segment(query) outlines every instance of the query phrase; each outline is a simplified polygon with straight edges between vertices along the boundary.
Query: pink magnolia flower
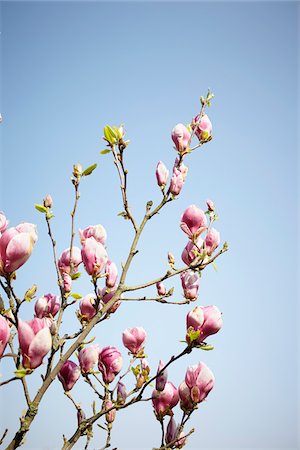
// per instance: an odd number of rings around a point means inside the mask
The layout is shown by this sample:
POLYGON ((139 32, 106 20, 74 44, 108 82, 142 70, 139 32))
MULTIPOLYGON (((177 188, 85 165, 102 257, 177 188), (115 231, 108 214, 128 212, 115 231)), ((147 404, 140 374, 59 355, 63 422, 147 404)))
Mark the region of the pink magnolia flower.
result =
POLYGON ((179 165, 179 158, 176 158, 173 168, 173 171, 176 168, 178 170, 182 173, 183 179, 185 181, 188 171, 188 168, 182 161, 179 165))
POLYGON ((187 413, 191 411, 195 408, 195 405, 191 397, 191 393, 190 389, 184 381, 179 385, 178 392, 180 400, 180 407, 183 411, 187 413))
POLYGON ((18 334, 19 342, 22 354, 22 364, 24 368, 34 369, 38 367, 42 364, 44 356, 50 351, 52 344, 51 334, 46 319, 36 318, 28 322, 19 319, 18 324, 18 334))
POLYGON ((82 259, 86 272, 90 275, 95 278, 99 276, 104 268, 104 267, 107 262, 108 258, 107 253, 103 245, 92 237, 85 240, 82 246, 81 253, 82 259))
POLYGON ((73 387, 79 378, 81 374, 81 371, 77 364, 70 360, 67 360, 63 365, 58 374, 58 378, 61 382, 65 391, 70 391, 73 387))
POLYGON ((173 416, 171 416, 169 421, 166 432, 165 440, 166 444, 169 444, 173 442, 178 438, 176 442, 176 449, 180 449, 184 446, 186 442, 186 437, 185 439, 183 430, 178 436, 180 425, 177 425, 175 421, 173 416))
POLYGON ((37 300, 35 304, 35 311, 36 317, 40 318, 41 319, 45 317, 55 317, 60 308, 60 301, 59 297, 54 295, 50 293, 48 293, 38 299, 37 300))
MULTIPOLYGON (((166 385, 168 377, 168 372, 166 368, 156 379, 156 390, 159 391, 163 391, 166 385)), ((160 360, 157 372, 158 373, 162 370, 165 365, 166 364, 162 361, 164 360, 160 360)))
POLYGON ((8 324, 8 322, 1 314, 0 317, 0 359, 3 354, 5 350, 7 344, 9 340, 10 334, 10 328, 8 324))
POLYGON ((183 262, 188 266, 195 260, 197 253, 200 253, 203 248, 203 240, 201 237, 197 237, 196 244, 189 240, 182 253, 181 257, 183 262))
POLYGON ((81 318, 88 321, 90 320, 96 315, 95 302, 95 294, 91 293, 83 297, 80 301, 79 310, 80 308, 80 315, 83 317, 81 318))
POLYGON ((127 396, 126 386, 120 381, 119 381, 117 385, 117 402, 121 405, 125 404, 127 396))
POLYGON ((168 169, 166 167, 162 161, 159 161, 157 165, 156 172, 156 176, 158 185, 161 187, 165 187, 166 183, 167 184, 169 173, 168 169))
POLYGON ((122 335, 123 344, 133 355, 137 355, 143 352, 147 335, 146 334, 145 330, 141 327, 136 327, 132 328, 129 328, 125 329, 122 335))
POLYGON ((177 389, 174 384, 168 381, 165 386, 163 391, 154 390, 152 394, 152 402, 154 409, 156 415, 158 419, 162 419, 166 415, 173 415, 172 409, 178 404, 179 398, 177 389))
POLYGON ((115 421, 116 413, 116 409, 110 409, 112 407, 113 407, 113 403, 111 400, 107 399, 104 401, 104 405, 106 410, 110 410, 105 415, 106 420, 108 424, 113 423, 114 419, 115 421))
POLYGON ((204 315, 203 308, 198 306, 194 308, 193 309, 193 310, 188 313, 186 317, 186 322, 187 330, 189 330, 189 328, 192 328, 196 331, 200 330, 204 322, 204 315))
POLYGON ((166 288, 163 283, 164 282, 159 282, 157 283, 156 284, 157 292, 159 296, 163 296, 166 295, 167 291, 166 292, 166 288))
POLYGON ((206 230, 207 224, 205 213, 199 208, 195 205, 190 205, 184 212, 181 218, 180 228, 188 235, 188 237, 191 239, 197 238, 202 232, 206 230))
POLYGON ((200 115, 197 115, 194 119, 192 123, 192 129, 195 129, 195 133, 199 141, 206 141, 212 134, 212 124, 210 120, 206 114, 204 114, 200 119, 200 115))
POLYGON ((72 288, 72 280, 71 276, 67 273, 63 272, 62 274, 63 280, 64 289, 65 293, 67 293, 71 292, 72 288))
POLYGON ((179 169, 175 168, 174 167, 173 172, 170 184, 170 191, 174 196, 178 196, 180 193, 184 183, 184 180, 182 172, 179 169))
MULTIPOLYGON (((61 273, 64 274, 62 273, 70 274, 71 270, 70 252, 70 248, 64 250, 58 261, 58 266, 61 273)), ((81 252, 79 248, 73 245, 72 250, 72 257, 73 273, 77 273, 80 263, 81 265, 82 260, 81 256, 81 252)))
POLYGON ((115 263, 111 261, 107 261, 105 272, 107 273, 106 280, 106 286, 109 288, 114 288, 114 287, 116 284, 117 279, 118 275, 118 271, 117 267, 115 263))
POLYGON ((87 373, 91 372, 98 360, 100 349, 97 343, 92 345, 88 346, 81 349, 78 355, 79 362, 82 374, 83 373, 87 373))
POLYGON ((84 244, 85 240, 89 238, 93 237, 95 240, 103 245, 105 245, 107 237, 107 234, 105 228, 100 224, 96 225, 90 226, 82 230, 80 228, 79 232, 81 244, 84 244))
POLYGON ((113 381, 116 375, 121 371, 123 363, 122 355, 116 348, 112 346, 104 347, 99 354, 98 367, 102 375, 104 383, 109 383, 113 381))
POLYGON ((190 390, 190 394, 191 398, 194 403, 199 403, 203 401, 207 396, 212 389, 214 385, 215 378, 212 372, 203 362, 199 362, 198 364, 188 367, 185 377, 185 382, 190 390))
POLYGON ((191 136, 186 126, 180 123, 173 128, 172 133, 172 139, 175 145, 177 150, 181 153, 182 153, 188 148, 189 142, 191 136))
POLYGON ((197 299, 198 295, 198 291, 200 283, 200 280, 199 275, 191 270, 188 270, 181 273, 180 276, 185 298, 193 301, 197 299))
POLYGON ((207 198, 206 202, 208 209, 208 211, 212 212, 216 211, 215 210, 214 202, 212 200, 208 199, 207 198))
POLYGON ((216 230, 213 228, 211 228, 208 232, 205 238, 205 245, 206 251, 208 256, 211 256, 215 249, 219 246, 220 242, 220 233, 216 230))
MULTIPOLYGON (((117 290, 112 290, 108 292, 107 288, 105 286, 102 290, 98 290, 98 294, 101 296, 101 300, 104 305, 105 305, 111 300, 114 295, 116 291, 117 290)), ((114 313, 118 309, 121 304, 121 302, 122 301, 118 300, 109 308, 107 312, 110 314, 114 313)), ((123 296, 119 297, 122 298, 122 297, 123 296)))
POLYGON ((0 238, 0 275, 4 276, 9 273, 11 273, 20 268, 29 258, 32 252, 34 245, 37 240, 36 226, 29 223, 23 223, 14 228, 10 228, 3 232, 0 238))
MULTIPOLYGON (((220 330, 223 324, 222 315, 219 309, 216 306, 212 305, 204 307, 205 306, 196 307, 191 311, 187 315, 186 319, 187 329, 192 328, 196 331, 200 330, 200 334, 198 338, 195 342, 200 345, 207 337, 216 333, 220 330)), ((187 335, 187 343, 189 340, 188 333, 187 335)))
POLYGON ((8 223, 8 221, 5 215, 1 210, 0 213, 0 237, 2 232, 3 233, 6 229, 7 229, 9 221, 8 223))
POLYGON ((44 199, 43 203, 45 207, 51 208, 53 204, 53 202, 52 198, 50 194, 47 194, 45 198, 44 199))

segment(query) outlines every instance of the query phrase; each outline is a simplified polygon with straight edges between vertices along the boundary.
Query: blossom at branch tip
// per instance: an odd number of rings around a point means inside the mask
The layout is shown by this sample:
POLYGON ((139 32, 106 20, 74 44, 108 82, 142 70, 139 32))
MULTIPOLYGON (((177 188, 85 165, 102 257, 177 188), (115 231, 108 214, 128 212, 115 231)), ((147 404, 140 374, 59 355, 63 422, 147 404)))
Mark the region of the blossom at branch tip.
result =
POLYGON ((120 381, 119 381, 117 385, 117 400, 118 404, 122 405, 125 404, 127 396, 127 393, 125 384, 120 381))
POLYGON ((215 206, 213 201, 209 199, 207 199, 206 202, 208 209, 208 211, 213 212, 215 211, 215 206))
POLYGON ((122 335, 122 340, 125 347, 135 356, 140 355, 144 353, 144 348, 147 335, 145 331, 142 327, 135 327, 133 328, 129 328, 125 329, 122 335))
POLYGON ((175 167, 173 170, 173 172, 170 183, 170 193, 175 196, 178 196, 180 193, 182 189, 184 183, 184 179, 183 175, 181 171, 175 167))
POLYGON ((187 334, 187 341, 189 344, 188 330, 192 328, 195 331, 200 331, 199 337, 194 341, 198 344, 201 344, 207 337, 217 333, 222 327, 223 323, 222 314, 218 307, 214 305, 203 307, 205 306, 198 306, 188 313, 186 318, 187 334))
POLYGON ((9 340, 10 334, 10 328, 8 324, 8 322, 1 314, 0 317, 0 357, 2 356, 4 352, 6 347, 9 340))
POLYGON ((53 203, 53 202, 52 198, 50 194, 47 194, 43 201, 44 206, 50 208, 52 207, 53 203))
POLYGON ((200 115, 197 115, 193 120, 191 126, 200 142, 202 141, 206 141, 212 134, 212 124, 210 120, 206 114, 204 114, 200 119, 200 115))
POLYGON ((164 286, 163 282, 157 282, 156 285, 157 290, 157 294, 160 296, 162 296, 166 295, 167 291, 165 286, 164 286))
MULTIPOLYGON (((163 391, 166 385, 168 377, 168 372, 166 368, 156 379, 156 390, 159 391, 163 391)), ((162 370, 165 365, 165 364, 163 360, 160 360, 157 372, 158 373, 162 370)))
POLYGON ((28 260, 31 255, 34 245, 38 239, 36 225, 29 223, 23 223, 15 227, 6 229, 0 237, 0 275, 4 276, 17 270, 28 260))
POLYGON ((63 365, 58 374, 58 378, 62 384, 65 391, 70 391, 73 387, 79 378, 81 374, 81 371, 78 365, 72 361, 71 360, 67 360, 63 365))
POLYGON ((105 270, 106 274, 107 274, 105 282, 106 282, 106 286, 109 288, 113 288, 115 287, 118 275, 118 271, 117 267, 115 263, 111 261, 107 261, 106 267, 105 270))
POLYGON ((180 228, 187 234, 190 239, 196 239, 202 232, 206 230, 207 226, 207 222, 205 214, 202 210, 195 205, 190 205, 184 212, 181 218, 180 228))
POLYGON ((108 256, 104 246, 93 237, 90 237, 85 240, 82 246, 81 253, 82 259, 86 272, 94 278, 100 277, 99 276, 103 270, 108 259, 108 256))
POLYGON ((83 348, 79 351, 78 356, 81 372, 85 374, 86 373, 90 373, 93 369, 98 360, 100 349, 98 344, 94 344, 83 348))
POLYGON ((34 369, 38 367, 42 364, 44 356, 50 351, 52 344, 52 339, 47 320, 45 319, 36 318, 28 322, 18 319, 18 337, 22 355, 22 364, 24 368, 34 369))
POLYGON ((45 317, 55 317, 60 308, 60 301, 59 296, 56 296, 50 293, 48 293, 38 299, 37 300, 35 304, 35 311, 36 317, 40 318, 41 319, 45 317))
POLYGON ((94 293, 89 293, 91 294, 88 294, 82 298, 81 298, 79 306, 80 315, 81 320, 89 321, 90 320, 96 315, 95 302, 96 302, 95 295, 94 293))
POLYGON ((5 215, 1 210, 0 213, 0 236, 1 238, 1 233, 2 233, 7 229, 9 221, 8 223, 8 221, 5 215))
POLYGON ((186 126, 181 123, 179 123, 173 128, 171 136, 174 143, 179 153, 184 153, 184 151, 188 148, 189 142, 191 135, 189 131, 186 126))
POLYGON ((190 240, 188 242, 183 251, 181 256, 182 260, 185 264, 189 266, 195 259, 197 254, 201 253, 202 250, 203 252, 203 246, 204 240, 200 237, 198 237, 195 243, 190 240))
POLYGON ((165 165, 162 161, 159 161, 157 165, 156 172, 156 174, 157 182, 159 186, 164 188, 167 183, 169 174, 169 172, 165 165))
POLYGON ((93 237, 95 240, 103 245, 105 245, 107 237, 107 233, 105 229, 101 224, 96 224, 98 225, 93 225, 89 226, 83 230, 79 229, 80 240, 82 245, 84 243, 86 239, 93 237))
POLYGON ((206 364, 199 362, 198 364, 188 367, 185 377, 185 382, 190 390, 190 394, 191 398, 194 403, 199 403, 203 401, 207 396, 214 386, 215 379, 213 374, 206 364))
MULTIPOLYGON (((100 295, 102 303, 105 305, 110 301, 115 294, 116 290, 110 290, 105 287, 102 289, 98 289, 98 295, 100 295)), ((118 300, 109 308, 107 312, 110 314, 114 313, 120 306, 122 301, 118 300)), ((122 294, 120 297, 121 300, 122 296, 122 294)))
POLYGON ((123 364, 123 359, 121 354, 116 348, 112 346, 104 347, 99 354, 98 366, 99 370, 102 374, 103 380, 105 383, 109 383, 114 380, 116 375, 121 371, 123 364))
POLYGON ((219 246, 220 242, 220 234, 216 229, 212 228, 208 231, 208 232, 205 238, 205 246, 206 252, 208 256, 211 256, 215 249, 219 246))
MULTIPOLYGON (((58 265, 59 269, 62 274, 66 273, 69 274, 71 273, 70 249, 70 248, 68 248, 64 250, 62 254, 58 260, 58 265)), ((73 245, 72 250, 72 273, 77 273, 78 271, 79 265, 82 263, 81 252, 79 248, 73 245)))
POLYGON ((184 433, 183 431, 179 433, 180 426, 179 424, 177 425, 175 421, 173 416, 171 416, 169 421, 166 432, 165 440, 166 444, 169 444, 173 442, 178 438, 176 442, 176 449, 180 449, 184 446, 186 442, 186 438, 184 437, 184 433))
POLYGON ((198 295, 198 291, 200 283, 200 279, 199 274, 191 270, 188 270, 183 272, 180 275, 182 286, 184 293, 184 297, 187 299, 192 300, 192 301, 197 299, 198 295))
POLYGON ((179 400, 178 391, 174 384, 168 381, 165 386, 164 391, 159 391, 155 389, 152 394, 152 402, 156 416, 160 420, 166 415, 173 415, 172 409, 176 406, 179 400))

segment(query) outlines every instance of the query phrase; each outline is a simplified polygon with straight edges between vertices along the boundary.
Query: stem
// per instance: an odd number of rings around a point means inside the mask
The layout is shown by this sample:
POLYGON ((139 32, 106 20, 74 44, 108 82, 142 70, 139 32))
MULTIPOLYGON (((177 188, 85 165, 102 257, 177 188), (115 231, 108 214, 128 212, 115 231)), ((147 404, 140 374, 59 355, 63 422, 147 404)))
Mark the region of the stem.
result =
POLYGON ((9 383, 15 380, 19 380, 21 378, 19 378, 15 376, 16 377, 13 377, 7 380, 0 383, 0 387, 9 383))
POLYGON ((163 417, 160 421, 162 434, 161 442, 161 446, 165 445, 164 444, 165 435, 164 424, 164 419, 163 417))
POLYGON ((56 242, 53 236, 50 224, 50 220, 47 216, 47 213, 45 216, 47 225, 48 233, 49 236, 52 244, 53 256, 54 265, 56 270, 57 276, 58 285, 60 289, 62 298, 64 294, 62 280, 60 272, 58 267, 56 251, 56 242))
POLYGON ((79 198, 80 198, 79 188, 79 184, 80 182, 78 178, 74 181, 75 195, 75 200, 73 209, 71 213, 71 232, 70 251, 70 264, 71 272, 72 274, 73 267, 72 256, 74 239, 75 235, 75 216, 79 198))

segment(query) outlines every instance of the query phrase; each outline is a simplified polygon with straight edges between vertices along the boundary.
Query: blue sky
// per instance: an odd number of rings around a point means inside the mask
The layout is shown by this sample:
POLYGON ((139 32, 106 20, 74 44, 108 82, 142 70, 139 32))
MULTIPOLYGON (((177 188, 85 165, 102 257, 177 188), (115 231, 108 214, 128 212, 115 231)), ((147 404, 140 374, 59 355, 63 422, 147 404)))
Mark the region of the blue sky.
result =
MULTIPOLYGON (((133 212, 140 220, 147 200, 159 201, 160 193, 155 181, 155 168, 159 159, 171 168, 176 157, 169 134, 177 122, 187 123, 200 110, 199 97, 210 87, 216 95, 209 113, 214 129, 214 138, 211 143, 188 157, 189 174, 181 195, 150 223, 141 241, 140 250, 128 278, 129 282, 145 281, 165 272, 167 251, 173 251, 178 261, 186 240, 179 228, 180 215, 193 202, 204 209, 206 198, 213 198, 221 218, 216 225, 231 249, 217 264, 218 272, 209 267, 202 276, 198 304, 216 304, 224 313, 224 329, 210 340, 216 349, 209 353, 194 352, 169 370, 169 378, 177 385, 183 380, 186 366, 202 360, 216 373, 216 388, 189 421, 197 428, 186 448, 295 450, 299 444, 297 409, 298 404, 297 287, 296 233, 297 229, 297 106, 298 4, 294 2, 106 2, 2 2, 2 94, 1 209, 5 211, 12 226, 24 221, 37 223, 39 241, 29 262, 19 271, 15 289, 21 294, 34 282, 38 284, 38 295, 56 290, 55 273, 50 260, 51 251, 42 217, 32 207, 50 192, 54 200, 53 228, 60 252, 69 246, 72 187, 69 181, 72 164, 80 161, 84 167, 97 161, 98 166, 93 176, 83 181, 76 225, 80 229, 101 222, 108 230, 108 252, 119 268, 127 253, 132 237, 131 226, 117 215, 122 209, 117 177, 111 159, 98 153, 104 148, 102 138, 104 125, 124 123, 131 143, 125 153, 129 175, 129 197, 133 212)), ((123 328, 142 325, 149 334, 147 353, 154 372, 160 358, 166 359, 180 351, 185 332, 185 316, 192 306, 176 307, 154 304, 127 303, 95 333, 100 346, 115 345, 122 350, 121 335, 123 328)), ((74 411, 64 398, 60 384, 55 381, 41 406, 41 416, 35 421, 23 449, 60 449, 62 434, 71 435, 75 425, 74 411)), ((117 417, 112 444, 123 449, 148 449, 160 443, 160 428, 149 405, 141 405, 117 417)), ((12 435, 18 425, 18 416, 24 407, 19 387, 12 384, 1 390, 2 400, 1 423, 12 435)), ((84 382, 74 387, 74 396, 89 411, 92 398, 84 382)), ((87 277, 78 282, 77 291, 84 295, 91 291, 87 277)), ((76 329, 74 310, 65 321, 65 329, 76 329)), ((28 320, 32 315, 33 305, 27 304, 21 315, 28 320)), ((31 392, 41 383, 36 374, 29 379, 31 392)), ((104 441, 100 430, 95 430, 94 448, 104 441)), ((181 298, 180 282, 174 280, 175 296, 181 298)), ((6 360, 0 370, 6 376, 11 369, 6 360)))

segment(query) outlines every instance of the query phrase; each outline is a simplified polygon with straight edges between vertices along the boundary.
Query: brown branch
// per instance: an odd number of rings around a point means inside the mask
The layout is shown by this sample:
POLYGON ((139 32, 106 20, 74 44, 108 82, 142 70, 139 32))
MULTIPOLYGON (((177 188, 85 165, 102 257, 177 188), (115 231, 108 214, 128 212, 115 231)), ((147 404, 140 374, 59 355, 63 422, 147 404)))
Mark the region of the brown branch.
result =
POLYGON ((16 377, 13 377, 0 383, 0 387, 9 383, 16 380, 17 380, 21 379, 19 378, 15 376, 16 377))
POLYGON ((0 446, 2 444, 8 432, 8 428, 7 430, 6 428, 0 440, 0 446))
POLYGON ((188 304, 192 301, 189 299, 184 299, 186 300, 179 302, 181 301, 175 302, 177 301, 168 301, 163 297, 159 297, 147 298, 145 295, 144 297, 134 298, 122 298, 122 301, 135 301, 150 302, 152 301, 157 302, 162 304, 177 305, 183 305, 188 304))

